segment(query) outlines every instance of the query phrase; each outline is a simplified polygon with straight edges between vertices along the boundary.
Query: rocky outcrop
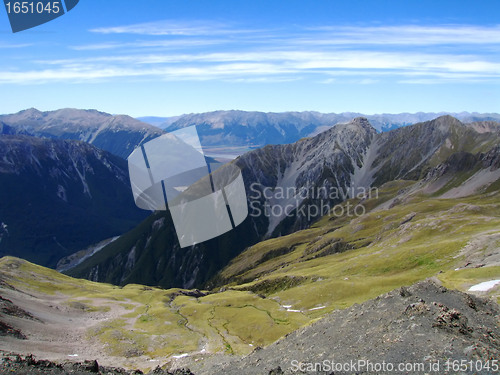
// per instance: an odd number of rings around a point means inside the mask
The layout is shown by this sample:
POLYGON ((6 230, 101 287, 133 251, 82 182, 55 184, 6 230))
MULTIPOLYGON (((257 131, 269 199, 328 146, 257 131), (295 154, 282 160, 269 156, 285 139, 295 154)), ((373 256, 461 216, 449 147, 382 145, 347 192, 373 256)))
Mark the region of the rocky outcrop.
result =
MULTIPOLYGON (((134 375, 143 375, 144 373, 139 370, 126 370, 122 368, 116 368, 99 365, 98 361, 72 362, 55 363, 47 360, 38 360, 32 355, 25 356, 9 353, 0 353, 0 373, 12 373, 28 375, 64 375, 68 374, 77 375, 134 375)), ((168 371, 157 368, 146 375, 194 375, 189 369, 177 369, 172 371, 168 371)))

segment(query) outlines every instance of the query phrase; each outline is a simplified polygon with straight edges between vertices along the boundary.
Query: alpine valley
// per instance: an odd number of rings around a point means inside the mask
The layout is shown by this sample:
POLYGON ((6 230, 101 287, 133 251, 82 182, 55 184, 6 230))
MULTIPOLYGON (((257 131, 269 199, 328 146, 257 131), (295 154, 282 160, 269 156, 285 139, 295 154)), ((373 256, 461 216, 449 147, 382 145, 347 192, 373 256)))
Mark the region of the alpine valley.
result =
MULTIPOLYGON (((179 249, 169 212, 158 212, 149 217, 137 227, 76 267, 68 271, 69 275, 120 285, 135 283, 166 287, 204 287, 230 261, 247 247, 265 239, 279 237, 307 228, 325 213, 318 209, 311 212, 310 207, 333 207, 345 200, 341 193, 332 197, 331 191, 347 194, 372 187, 380 188, 391 181, 425 181, 445 164, 453 162, 454 158, 469 156, 477 161, 459 168, 470 168, 460 173, 469 173, 478 189, 495 181, 499 172, 489 170, 490 166, 482 168, 480 159, 496 151, 495 146, 500 143, 500 128, 497 123, 487 122, 464 124, 449 115, 430 121, 378 134, 366 118, 357 118, 346 124, 339 124, 313 137, 300 140, 293 144, 269 146, 246 153, 234 161, 241 169, 247 189, 249 217, 233 231, 214 239, 186 249, 179 249), (473 173, 480 173, 483 179, 477 182, 473 173)), ((283 255, 288 250, 281 248, 269 256, 283 255)), ((470 188, 471 193, 477 190, 470 188)))
MULTIPOLYGON (((274 114, 234 111, 182 116, 173 119, 145 118, 169 131, 196 124, 203 143, 214 148, 255 148, 230 161, 241 169, 247 193, 249 216, 234 230, 208 241, 181 250, 169 211, 149 213, 134 208, 125 158, 135 147, 163 133, 161 129, 124 116, 113 116, 94 111, 64 110, 46 113, 29 110, 1 117, 0 146, 0 250, 4 256, 0 263, 0 373, 53 374, 129 373, 180 374, 258 374, 333 373, 325 367, 312 370, 307 364, 357 361, 440 364, 464 360, 485 365, 474 373, 493 374, 500 354, 500 127, 497 114, 424 114, 379 115, 296 113, 274 114), (64 273, 53 270, 58 262, 64 273)), ((360 367, 347 373, 374 373, 360 367)))

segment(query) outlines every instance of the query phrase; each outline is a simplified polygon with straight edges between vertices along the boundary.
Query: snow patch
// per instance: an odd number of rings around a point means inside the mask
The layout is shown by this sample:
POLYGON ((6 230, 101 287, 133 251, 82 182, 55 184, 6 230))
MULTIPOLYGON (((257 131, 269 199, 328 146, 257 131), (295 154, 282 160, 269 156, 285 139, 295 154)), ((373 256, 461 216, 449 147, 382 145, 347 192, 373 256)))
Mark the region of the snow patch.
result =
POLYGON ((315 307, 308 310, 309 311, 313 311, 325 308, 327 306, 318 306, 320 307, 315 307))
POLYGON ((173 358, 178 359, 187 357, 189 355, 188 353, 184 353, 179 355, 174 355, 173 358))
POLYGON ((500 284, 500 280, 492 280, 484 282, 471 286, 469 289, 469 291, 487 291, 493 288, 498 284, 500 284))

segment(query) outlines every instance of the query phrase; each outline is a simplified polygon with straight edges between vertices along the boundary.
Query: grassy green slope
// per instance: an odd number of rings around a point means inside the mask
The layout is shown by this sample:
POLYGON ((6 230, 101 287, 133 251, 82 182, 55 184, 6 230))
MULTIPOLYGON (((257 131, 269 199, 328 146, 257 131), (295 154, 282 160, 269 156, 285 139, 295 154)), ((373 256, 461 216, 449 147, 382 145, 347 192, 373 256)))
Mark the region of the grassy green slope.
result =
MULTIPOLYGON (((429 277, 436 276, 449 286, 465 290, 470 286, 481 281, 500 278, 500 266, 454 270, 464 267, 472 252, 476 257, 487 251, 498 248, 494 234, 500 234, 500 192, 486 193, 459 199, 441 199, 420 194, 414 194, 407 197, 404 203, 394 205, 387 209, 378 209, 381 203, 398 192, 411 186, 415 182, 397 181, 383 185, 378 199, 371 199, 363 203, 369 212, 358 218, 325 216, 309 229, 280 238, 266 241, 253 246, 232 261, 212 282, 219 284, 228 284, 236 290, 250 290, 264 294, 298 310, 315 312, 310 317, 319 316, 329 311, 365 301, 402 285, 407 285, 429 277), (466 254, 463 250, 471 241, 487 234, 490 240, 480 241, 466 254)), ((350 200, 351 205, 359 204, 359 200, 350 200)))
POLYGON ((201 351, 243 354, 249 353, 253 347, 267 345, 310 321, 308 317, 302 313, 286 311, 277 301, 263 298, 249 291, 228 291, 195 297, 183 294, 180 289, 162 289, 133 284, 121 287, 79 279, 75 279, 52 270, 12 257, 0 258, 0 288, 6 284, 35 296, 39 294, 63 296, 67 299, 66 303, 72 307, 78 307, 90 314, 96 311, 111 312, 112 319, 88 329, 89 342, 96 338, 106 345, 109 355, 130 357, 146 355, 153 358, 173 355, 186 352, 197 352, 201 351))

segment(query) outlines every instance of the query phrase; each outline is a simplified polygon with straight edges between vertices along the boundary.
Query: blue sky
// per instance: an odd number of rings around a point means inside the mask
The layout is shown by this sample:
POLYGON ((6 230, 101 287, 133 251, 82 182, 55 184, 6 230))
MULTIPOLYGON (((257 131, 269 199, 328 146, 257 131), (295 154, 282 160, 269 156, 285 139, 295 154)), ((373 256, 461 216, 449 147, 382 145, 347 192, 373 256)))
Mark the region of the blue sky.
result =
POLYGON ((5 10, 0 9, 0 113, 10 113, 31 107, 47 111, 64 107, 89 108, 135 116, 166 116, 223 109, 235 109, 279 112, 293 110, 299 111, 383 113, 446 111, 500 112, 500 1, 422 0, 415 1, 263 0, 80 0, 79 5, 66 15, 33 29, 12 35, 5 10))

